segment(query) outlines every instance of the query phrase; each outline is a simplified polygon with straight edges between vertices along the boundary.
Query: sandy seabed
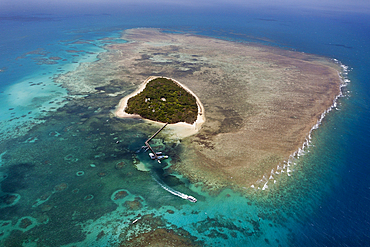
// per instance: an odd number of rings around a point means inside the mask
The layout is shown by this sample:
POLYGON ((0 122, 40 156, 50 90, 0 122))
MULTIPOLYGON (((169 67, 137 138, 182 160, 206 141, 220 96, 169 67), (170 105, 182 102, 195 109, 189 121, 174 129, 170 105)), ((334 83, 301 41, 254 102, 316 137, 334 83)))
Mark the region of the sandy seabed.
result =
POLYGON ((157 29, 141 29, 124 30, 122 37, 128 43, 108 45, 106 52, 99 55, 100 61, 81 66, 76 71, 59 78, 59 82, 71 92, 76 94, 93 93, 96 86, 122 87, 123 93, 127 86, 138 88, 135 92, 123 98, 116 109, 115 114, 119 117, 127 117, 122 110, 128 98, 142 90, 147 80, 153 77, 160 76, 176 79, 202 102, 202 116, 201 125, 190 126, 182 124, 173 125, 164 133, 183 140, 184 150, 173 162, 172 168, 189 178, 193 183, 202 182, 211 190, 217 190, 224 187, 243 188, 249 187, 264 176, 269 176, 270 172, 285 161, 302 146, 311 130, 340 93, 341 80, 339 76, 340 66, 325 58, 307 54, 270 47, 233 42, 189 34, 178 34, 164 33, 157 29))

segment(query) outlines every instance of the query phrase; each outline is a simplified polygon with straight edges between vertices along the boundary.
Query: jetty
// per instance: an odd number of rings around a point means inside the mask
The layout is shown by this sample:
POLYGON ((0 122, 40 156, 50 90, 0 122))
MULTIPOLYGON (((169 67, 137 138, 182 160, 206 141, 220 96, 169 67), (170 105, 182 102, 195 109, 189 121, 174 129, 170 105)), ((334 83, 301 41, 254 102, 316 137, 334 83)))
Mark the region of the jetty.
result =
POLYGON ((158 134, 166 127, 168 123, 164 123, 166 124, 163 126, 156 132, 146 141, 145 140, 145 145, 150 149, 154 156, 156 160, 160 163, 160 159, 161 159, 153 149, 150 145, 149 142, 158 134))

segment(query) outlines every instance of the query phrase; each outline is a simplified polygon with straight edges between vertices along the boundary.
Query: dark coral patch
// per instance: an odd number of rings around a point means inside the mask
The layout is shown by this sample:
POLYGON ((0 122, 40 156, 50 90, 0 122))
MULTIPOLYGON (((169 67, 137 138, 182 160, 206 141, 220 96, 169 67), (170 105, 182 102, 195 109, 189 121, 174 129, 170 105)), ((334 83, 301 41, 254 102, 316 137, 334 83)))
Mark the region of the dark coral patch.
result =
POLYGON ((87 195, 83 198, 86 200, 91 200, 95 197, 91 194, 87 195))
POLYGON ((97 175, 100 177, 104 177, 108 174, 105 172, 99 172, 97 175))
POLYGON ((66 183, 61 183, 59 184, 54 187, 54 191, 60 192, 66 190, 68 188, 68 184, 66 183))
POLYGON ((142 209, 142 203, 141 205, 140 201, 135 200, 133 201, 126 201, 124 204, 124 206, 130 210, 134 210, 135 211, 140 209, 141 207, 142 209))
POLYGON ((41 210, 42 212, 46 212, 50 211, 53 207, 54 206, 47 204, 45 204, 41 206, 41 210))
POLYGON ((125 165, 126 164, 122 161, 120 162, 115 165, 115 169, 119 170, 123 168, 125 165))
POLYGON ((0 197, 0 205, 7 207, 5 206, 11 206, 15 204, 20 198, 20 196, 16 194, 6 194, 0 197))
POLYGON ((113 196, 113 200, 116 200, 121 199, 127 196, 129 194, 124 190, 120 190, 116 192, 115 192, 113 196))
POLYGON ((77 189, 73 189, 72 192, 74 194, 75 194, 79 193, 79 189, 75 188, 77 189))
POLYGON ((20 223, 19 226, 20 228, 25 229, 32 225, 32 221, 28 218, 23 218, 20 223))

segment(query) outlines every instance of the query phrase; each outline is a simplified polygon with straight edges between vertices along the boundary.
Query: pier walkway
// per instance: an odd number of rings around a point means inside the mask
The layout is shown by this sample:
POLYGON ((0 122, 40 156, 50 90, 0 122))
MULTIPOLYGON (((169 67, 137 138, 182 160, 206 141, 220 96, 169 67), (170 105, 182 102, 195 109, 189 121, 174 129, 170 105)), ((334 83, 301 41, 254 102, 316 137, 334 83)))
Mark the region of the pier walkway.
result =
POLYGON ((150 140, 151 140, 158 134, 166 127, 168 123, 164 123, 166 124, 163 126, 146 141, 145 144, 151 151, 154 155, 157 161, 160 163, 160 159, 158 157, 156 153, 153 149, 149 144, 150 140))

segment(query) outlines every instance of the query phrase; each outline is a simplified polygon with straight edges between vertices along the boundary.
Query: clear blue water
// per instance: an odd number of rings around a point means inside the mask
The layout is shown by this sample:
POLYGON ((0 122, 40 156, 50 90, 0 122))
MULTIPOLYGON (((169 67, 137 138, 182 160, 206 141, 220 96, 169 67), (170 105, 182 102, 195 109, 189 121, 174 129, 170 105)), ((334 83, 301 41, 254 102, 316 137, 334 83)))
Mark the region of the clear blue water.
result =
MULTIPOLYGON (((112 10, 108 7, 98 14, 89 15, 77 11, 73 13, 61 11, 57 14, 13 13, 3 13, 0 17, 1 38, 0 43, 0 89, 2 140, 0 147, 1 160, 1 195, 20 194, 20 201, 13 206, 0 208, 0 242, 7 246, 16 246, 18 237, 26 247, 36 243, 40 246, 58 246, 76 243, 80 246, 117 246, 117 228, 128 235, 140 230, 128 227, 127 223, 139 215, 151 214, 162 218, 167 222, 165 228, 182 228, 203 242, 203 246, 370 246, 370 157, 369 153, 370 143, 370 117, 369 113, 370 95, 370 15, 354 13, 319 11, 307 12, 303 11, 291 12, 283 9, 269 10, 223 8, 177 10, 173 8, 148 9, 112 10), (108 137, 88 129, 76 135, 74 122, 80 122, 78 115, 82 110, 76 109, 76 116, 64 115, 65 119, 52 117, 56 109, 68 103, 66 90, 53 83, 53 78, 74 69, 82 62, 93 62, 108 42, 121 42, 118 38, 122 30, 137 27, 156 27, 174 31, 190 32, 240 42, 255 42, 338 59, 343 64, 350 68, 347 78, 351 81, 343 90, 345 95, 338 100, 338 107, 327 115, 318 129, 313 132, 312 145, 308 152, 297 161, 297 170, 292 178, 281 178, 278 185, 268 192, 245 198, 227 190, 215 198, 186 183, 171 182, 175 188, 189 194, 196 194, 199 200, 198 204, 190 204, 162 190, 149 175, 126 166, 124 176, 115 175, 103 165, 116 164, 115 160, 99 159, 101 153, 92 140, 98 136, 108 143, 108 137), (65 214, 74 219, 72 223, 66 219, 67 224, 77 224, 68 230, 57 224, 62 214, 57 208, 73 208, 65 214), (13 136, 19 126, 33 127, 32 122, 41 123, 40 127, 27 134, 13 136), (124 188, 129 195, 123 199, 106 201, 114 191, 124 188), (134 212, 127 209, 126 201, 141 201, 141 208, 134 212), (107 173, 109 178, 118 184, 105 183, 103 174, 95 184, 98 172, 107 173), (32 223, 30 227, 20 228, 21 217, 28 217, 32 223), (43 198, 46 202, 34 207, 35 198, 43 198), (43 173, 51 164, 54 168, 53 174, 43 173), (52 189, 59 184, 63 188, 63 183, 68 184, 68 189, 52 189), (22 95, 14 95, 14 88, 24 90, 22 95), (62 145, 53 138, 61 133, 62 145), (81 169, 85 174, 79 178, 74 175, 81 169), (40 188, 33 198, 31 188, 40 188), (101 230, 106 233, 97 240, 97 236, 101 230), (86 205, 92 209, 86 213, 75 213, 86 211, 86 205), (25 95, 30 95, 28 100, 20 101, 25 95), (44 125, 37 118, 45 119, 44 125), (43 153, 42 149, 49 149, 48 153, 43 153), (81 221, 84 227, 76 226, 81 221), (97 187, 88 188, 90 183, 97 187), (81 52, 67 52, 74 49, 81 52), (57 61, 51 57, 61 57, 57 61), (90 201, 89 194, 95 196, 90 201), (170 215, 166 210, 174 210, 170 215), (38 142, 32 140, 36 135, 38 142), (80 44, 75 41, 87 41, 80 44), (92 162, 98 167, 92 168, 92 162), (113 219, 120 220, 109 223, 113 219)), ((133 150, 140 145, 151 130, 135 130, 118 135, 118 139, 128 141, 127 148, 133 150)), ((87 113, 86 118, 95 115, 92 111, 87 113)), ((139 159, 149 162, 146 158, 139 155, 139 159)), ((129 161, 131 154, 122 157, 129 161)), ((107 127, 106 132, 113 131, 107 127)))

